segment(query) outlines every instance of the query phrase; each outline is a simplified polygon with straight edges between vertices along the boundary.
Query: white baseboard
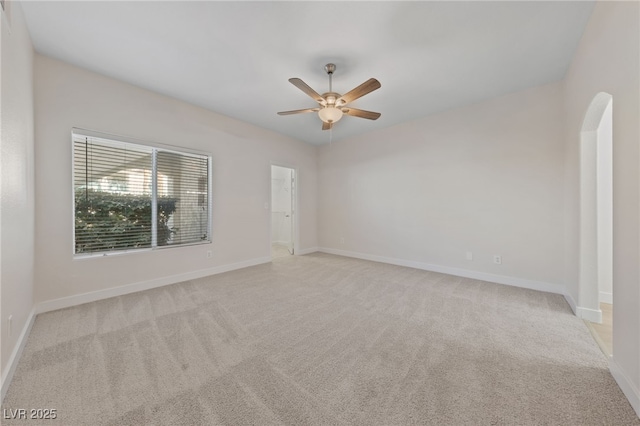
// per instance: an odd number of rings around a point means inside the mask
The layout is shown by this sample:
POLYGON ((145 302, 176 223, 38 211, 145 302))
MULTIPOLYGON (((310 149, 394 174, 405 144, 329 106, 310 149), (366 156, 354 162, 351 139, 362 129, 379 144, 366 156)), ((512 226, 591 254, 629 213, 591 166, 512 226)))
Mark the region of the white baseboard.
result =
POLYGON ((564 296, 565 299, 569 305, 571 309, 575 316, 577 310, 577 306, 575 301, 571 295, 567 293, 565 293, 564 296))
POLYGON ((608 292, 604 292, 600 291, 599 294, 599 302, 602 303, 611 304, 613 303, 612 294, 613 293, 608 292))
POLYGON ((42 313, 109 298, 159 287, 222 273, 243 268, 271 262, 270 256, 215 267, 159 278, 126 285, 92 292, 75 295, 57 299, 41 302, 35 306, 36 313, 42 313))
POLYGON ((612 375, 622 391, 629 401, 639 418, 640 416, 640 391, 628 377, 615 360, 613 356, 609 360, 609 368, 612 375))
POLYGON ((318 247, 312 247, 310 248, 297 250, 295 251, 295 255, 305 255, 313 253, 318 251, 318 247))
POLYGON ((7 363, 7 367, 1 379, 0 396, 0 403, 2 403, 9 387, 26 343, 35 319, 36 313, 35 308, 31 310, 31 311, 14 348, 7 363))
POLYGON ((519 278, 475 271, 452 267, 436 265, 420 262, 354 252, 323 247, 319 247, 318 251, 326 253, 356 258, 408 267, 442 273, 457 276, 475 279, 529 289, 560 294, 565 296, 565 290, 563 285, 519 278))
POLYGON ((598 310, 591 309, 577 306, 575 314, 580 318, 589 321, 593 323, 602 324, 602 311, 598 309, 598 310))

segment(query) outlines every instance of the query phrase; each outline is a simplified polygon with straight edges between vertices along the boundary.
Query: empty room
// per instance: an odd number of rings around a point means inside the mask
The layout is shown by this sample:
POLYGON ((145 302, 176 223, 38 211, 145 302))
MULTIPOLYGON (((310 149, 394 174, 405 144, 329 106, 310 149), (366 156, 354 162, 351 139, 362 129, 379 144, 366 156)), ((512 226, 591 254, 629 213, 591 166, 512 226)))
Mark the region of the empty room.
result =
POLYGON ((0 0, 0 311, 1 425, 640 425, 640 3, 635 1, 37 1, 0 0))

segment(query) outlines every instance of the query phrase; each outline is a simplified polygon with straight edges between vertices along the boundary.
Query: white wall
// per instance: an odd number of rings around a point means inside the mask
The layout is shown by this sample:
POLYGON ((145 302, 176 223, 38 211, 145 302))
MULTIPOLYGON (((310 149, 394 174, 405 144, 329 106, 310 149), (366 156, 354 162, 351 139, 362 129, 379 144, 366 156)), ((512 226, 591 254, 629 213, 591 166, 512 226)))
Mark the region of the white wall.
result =
POLYGON ((18 342, 18 338, 27 323, 33 306, 34 246, 34 176, 33 157, 34 153, 33 90, 33 49, 19 2, 12 2, 9 11, 11 15, 10 23, 2 16, 1 31, 1 120, 1 198, 1 263, 0 294, 2 314, 0 318, 1 363, 3 383, 8 371, 8 362, 18 342), (8 318, 12 314, 12 335, 8 334, 8 318))
POLYGON ((334 143, 319 150, 319 231, 321 247, 468 271, 478 274, 492 274, 490 278, 511 277, 534 282, 536 286, 563 293, 563 137, 562 92, 560 82, 513 94, 334 143), (493 264, 493 255, 502 255, 502 265, 493 264), (466 251, 473 251, 473 261, 465 260, 466 251))
POLYGON ((640 5, 636 2, 597 2, 565 79, 566 161, 566 231, 565 248, 566 268, 565 273, 568 290, 574 298, 578 295, 579 199, 579 136, 585 114, 590 103, 597 93, 606 92, 613 96, 613 301, 613 352, 612 373, 636 410, 640 415, 640 174, 639 126, 640 108, 640 56, 639 23, 640 5))
MULTIPOLYGON (((2 321, 3 316, 2 303, 2 203, 2 160, 0 156, 0 400, 4 398, 2 390, 4 388, 5 370, 5 365, 2 360, 3 346, 8 343, 3 342, 4 324, 2 321)), ((2 59, 3 55, 2 42, 5 24, 5 13, 7 12, 0 11, 0 155, 2 151, 3 128, 2 121, 2 73, 2 59)))
POLYGON ((38 237, 36 252, 36 302, 44 301, 184 274, 237 263, 270 258, 270 220, 271 162, 290 164, 299 170, 300 245, 302 249, 316 247, 316 148, 275 133, 51 59, 36 54, 35 69, 36 99, 36 230, 38 237), (71 127, 77 127, 210 152, 213 158, 213 244, 176 248, 78 260, 73 259, 72 226, 71 127), (211 260, 205 256, 208 250, 214 251, 211 260))
POLYGON ((613 248, 612 209, 613 187, 612 179, 613 167, 612 132, 613 128, 612 113, 612 103, 609 103, 605 111, 601 122, 597 130, 597 215, 598 287, 600 295, 600 302, 612 303, 613 260, 612 256, 613 248))

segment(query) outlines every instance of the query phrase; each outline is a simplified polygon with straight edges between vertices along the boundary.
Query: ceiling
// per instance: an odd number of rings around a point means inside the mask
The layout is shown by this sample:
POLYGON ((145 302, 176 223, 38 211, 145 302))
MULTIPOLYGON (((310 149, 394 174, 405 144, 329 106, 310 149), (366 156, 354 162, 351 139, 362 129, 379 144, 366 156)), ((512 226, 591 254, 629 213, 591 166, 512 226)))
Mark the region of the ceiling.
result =
POLYGON ((316 113, 278 117, 278 111, 315 107, 316 103, 286 80, 297 76, 320 93, 328 91, 328 79, 323 68, 328 61, 338 65, 333 80, 334 91, 345 93, 371 77, 379 79, 383 87, 353 102, 350 106, 383 113, 377 121, 345 116, 332 130, 333 141, 564 78, 594 4, 590 1, 548 2, 358 2, 201 2, 83 2, 21 2, 36 51, 42 54, 272 130, 312 144, 328 143, 329 132, 321 130, 321 122, 316 113))

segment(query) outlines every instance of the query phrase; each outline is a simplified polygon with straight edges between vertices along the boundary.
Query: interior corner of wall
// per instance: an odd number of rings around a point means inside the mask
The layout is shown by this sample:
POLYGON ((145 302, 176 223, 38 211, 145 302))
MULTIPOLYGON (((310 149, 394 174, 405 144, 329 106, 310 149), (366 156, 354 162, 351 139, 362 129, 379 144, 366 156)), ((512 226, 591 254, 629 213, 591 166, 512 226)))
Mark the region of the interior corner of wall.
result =
POLYGON ((570 293, 567 292, 565 288, 565 291, 563 295, 566 301, 569 305, 575 316, 577 312, 577 308, 575 300, 570 293))

